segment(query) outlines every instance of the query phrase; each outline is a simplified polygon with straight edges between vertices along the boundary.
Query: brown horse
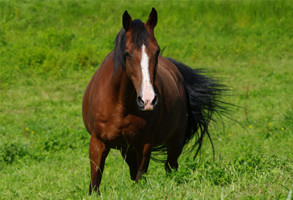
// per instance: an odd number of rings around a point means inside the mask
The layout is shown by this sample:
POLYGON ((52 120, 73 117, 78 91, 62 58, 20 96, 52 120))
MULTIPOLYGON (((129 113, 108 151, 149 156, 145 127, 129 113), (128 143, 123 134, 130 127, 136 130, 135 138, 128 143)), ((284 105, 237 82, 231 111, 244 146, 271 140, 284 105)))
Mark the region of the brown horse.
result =
POLYGON ((167 158, 165 166, 167 172, 178 168, 177 160, 181 153, 183 148, 193 137, 197 136, 193 147, 198 146, 195 157, 201 147, 203 138, 206 133, 209 137, 208 126, 214 112, 222 110, 215 98, 222 92, 221 86, 211 79, 200 74, 200 71, 194 70, 183 64, 174 60, 160 56, 160 48, 154 36, 154 29, 157 23, 157 11, 153 8, 146 23, 142 23, 141 20, 133 20, 126 10, 123 16, 123 27, 116 38, 115 49, 109 53, 90 81, 85 91, 82 106, 82 111, 84 123, 87 130, 91 135, 89 151, 91 170, 91 179, 89 192, 99 189, 106 158, 111 148, 120 149, 123 157, 129 166, 131 179, 138 182, 147 171, 152 151, 156 150, 167 151, 167 158))

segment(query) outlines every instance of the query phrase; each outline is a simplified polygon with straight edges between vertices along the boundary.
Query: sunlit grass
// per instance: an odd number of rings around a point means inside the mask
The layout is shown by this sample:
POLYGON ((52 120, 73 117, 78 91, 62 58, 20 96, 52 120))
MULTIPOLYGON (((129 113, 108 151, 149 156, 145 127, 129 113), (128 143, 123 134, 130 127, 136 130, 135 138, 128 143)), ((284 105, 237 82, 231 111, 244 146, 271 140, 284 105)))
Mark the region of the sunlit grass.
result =
POLYGON ((293 5, 290 1, 206 1, 160 2, 148 1, 131 3, 127 2, 71 1, 0 1, 0 178, 0 199, 226 199, 284 199, 289 196, 293 186, 293 154, 292 150, 293 138, 293 101, 292 97, 293 77, 292 31, 293 5), (167 176, 163 164, 151 161, 146 177, 147 181, 136 184, 130 180, 128 167, 124 162, 119 151, 113 150, 109 153, 101 186, 101 196, 88 196, 90 173, 88 154, 89 135, 84 128, 81 113, 81 102, 84 90, 89 80, 104 58, 114 47, 114 39, 121 27, 121 17, 126 8, 133 18, 140 18, 145 22, 153 5, 158 10, 159 21, 154 33, 161 47, 166 47, 163 55, 177 59, 195 68, 209 68, 215 76, 230 88, 229 96, 223 96, 224 100, 241 107, 234 107, 230 113, 236 122, 223 118, 224 129, 220 122, 211 124, 211 133, 216 153, 214 161, 209 139, 205 138, 203 148, 196 160, 190 160, 193 154, 183 154, 179 160, 179 171, 167 176))

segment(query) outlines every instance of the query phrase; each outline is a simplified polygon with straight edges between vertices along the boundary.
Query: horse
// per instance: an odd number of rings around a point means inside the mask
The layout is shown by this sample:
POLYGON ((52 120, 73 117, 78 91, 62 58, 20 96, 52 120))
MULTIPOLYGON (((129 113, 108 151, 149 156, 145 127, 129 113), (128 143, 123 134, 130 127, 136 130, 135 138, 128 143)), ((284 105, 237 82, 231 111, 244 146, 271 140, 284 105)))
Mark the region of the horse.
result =
POLYGON ((166 172, 178 169, 178 159, 187 143, 196 136, 192 148, 197 147, 195 158, 201 148, 204 136, 207 135, 212 143, 208 128, 209 123, 221 108, 217 97, 222 93, 222 86, 213 79, 203 74, 201 70, 195 70, 182 63, 170 58, 166 58, 159 54, 161 50, 154 35, 154 29, 157 23, 157 12, 153 7, 146 24, 138 19, 133 20, 126 10, 122 18, 123 27, 116 37, 114 50, 108 54, 87 85, 82 102, 82 114, 85 127, 90 135, 89 154, 91 173, 91 179, 88 193, 99 190, 106 157, 111 149, 119 149, 130 170, 130 179, 137 182, 142 179, 143 175, 147 172, 152 152, 157 151, 165 152, 167 156, 165 163, 166 172))

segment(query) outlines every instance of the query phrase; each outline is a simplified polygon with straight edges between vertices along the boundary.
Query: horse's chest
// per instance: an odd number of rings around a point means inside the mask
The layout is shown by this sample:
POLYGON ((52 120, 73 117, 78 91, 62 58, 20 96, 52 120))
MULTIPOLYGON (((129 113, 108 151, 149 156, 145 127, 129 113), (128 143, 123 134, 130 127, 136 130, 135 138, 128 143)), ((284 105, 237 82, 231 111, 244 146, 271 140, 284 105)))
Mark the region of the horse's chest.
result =
POLYGON ((109 118, 108 120, 97 120, 95 130, 96 128, 96 133, 98 138, 99 138, 110 147, 112 148, 127 147, 128 145, 132 145, 140 138, 144 131, 146 126, 146 122, 143 118, 129 116, 129 117, 122 118, 116 117, 109 118))

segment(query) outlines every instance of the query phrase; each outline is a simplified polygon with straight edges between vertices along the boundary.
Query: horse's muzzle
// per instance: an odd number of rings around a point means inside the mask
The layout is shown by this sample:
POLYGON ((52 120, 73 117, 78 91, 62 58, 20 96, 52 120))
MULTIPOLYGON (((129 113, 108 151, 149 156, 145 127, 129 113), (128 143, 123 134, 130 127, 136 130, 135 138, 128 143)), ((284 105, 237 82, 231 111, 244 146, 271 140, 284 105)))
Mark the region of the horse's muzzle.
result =
POLYGON ((157 103, 158 103, 158 98, 156 94, 155 94, 153 99, 152 100, 148 100, 148 99, 145 101, 144 102, 141 96, 139 96, 137 98, 137 103, 141 111, 152 111, 157 103))

